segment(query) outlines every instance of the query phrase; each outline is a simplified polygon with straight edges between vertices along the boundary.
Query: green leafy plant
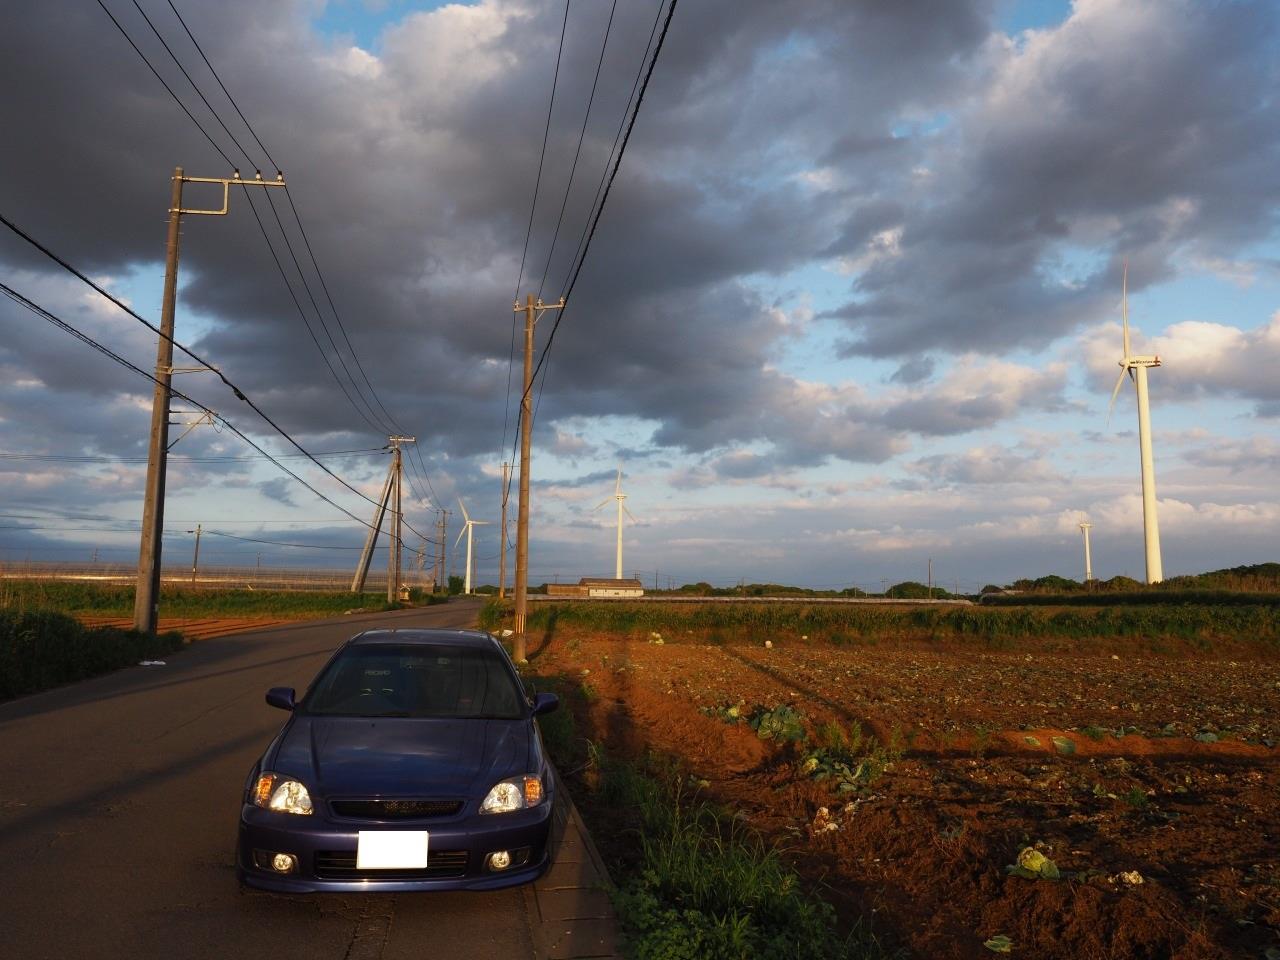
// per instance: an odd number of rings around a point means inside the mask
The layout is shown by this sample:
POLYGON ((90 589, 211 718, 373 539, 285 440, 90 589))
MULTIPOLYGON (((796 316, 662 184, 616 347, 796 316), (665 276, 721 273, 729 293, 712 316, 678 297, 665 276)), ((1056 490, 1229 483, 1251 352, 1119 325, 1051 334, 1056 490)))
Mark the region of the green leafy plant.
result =
POLYGON ((802 715, 789 706, 784 705, 773 708, 757 707, 748 718, 748 723, 760 739, 781 742, 799 742, 807 738, 802 715))

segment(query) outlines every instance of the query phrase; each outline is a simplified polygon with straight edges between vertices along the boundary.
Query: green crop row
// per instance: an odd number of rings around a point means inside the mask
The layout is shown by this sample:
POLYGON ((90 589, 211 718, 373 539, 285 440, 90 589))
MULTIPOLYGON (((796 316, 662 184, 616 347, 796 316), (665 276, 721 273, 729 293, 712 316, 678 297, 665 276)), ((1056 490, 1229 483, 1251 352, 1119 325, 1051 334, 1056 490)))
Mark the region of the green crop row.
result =
POLYGON ((1266 593, 1219 590, 1197 590, 1161 591, 1153 589, 1141 592, 1070 594, 1029 593, 1002 595, 983 595, 981 602, 984 607, 1049 606, 1079 606, 1090 607, 1113 606, 1243 606, 1280 607, 1280 593, 1266 593))
POLYGON ((79 680, 170 653, 184 645, 179 633, 167 633, 153 637, 130 630, 111 628, 86 628, 73 618, 60 613, 36 612, 17 614, 0 610, 0 701, 79 680))
MULTIPOLYGON (((218 590, 194 590, 172 587, 162 587, 159 601, 162 617, 336 616, 354 607, 386 608, 380 596, 342 591, 326 592, 280 591, 234 589, 218 590)), ((12 580, 0 584, 0 609, 19 612, 47 610, 103 616, 132 616, 135 592, 133 586, 56 581, 12 580)), ((413 603, 443 602, 444 598, 414 591, 413 603)))
MULTIPOLYGON (((689 631, 704 637, 764 639, 770 636, 805 635, 824 640, 923 639, 975 638, 997 646, 1003 641, 1027 638, 1174 638, 1201 645, 1218 640, 1241 640, 1271 646, 1280 645, 1280 619, 1270 605, 1095 606, 1091 608, 1050 609, 1023 606, 1010 608, 946 607, 917 608, 882 606, 782 604, 688 604, 567 602, 535 605, 529 613, 527 628, 531 633, 568 625, 609 633, 659 632, 670 641, 689 631)), ((495 606, 485 614, 487 625, 495 625, 502 611, 495 606)))

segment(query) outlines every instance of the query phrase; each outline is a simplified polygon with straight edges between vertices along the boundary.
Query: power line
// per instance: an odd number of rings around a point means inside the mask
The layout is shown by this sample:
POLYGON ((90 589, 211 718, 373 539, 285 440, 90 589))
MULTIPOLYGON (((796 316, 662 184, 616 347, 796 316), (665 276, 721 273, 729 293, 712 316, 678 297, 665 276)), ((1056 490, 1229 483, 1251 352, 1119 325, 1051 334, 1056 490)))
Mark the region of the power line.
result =
POLYGON ((136 51, 159 81, 215 149, 229 165, 235 167, 233 162, 174 92, 137 46, 125 29, 115 17, 102 0, 97 0, 99 5, 115 25, 130 45, 136 51))
MULTIPOLYGON (((160 382, 151 374, 140 368, 16 291, 0 281, 0 291, 17 303, 73 336, 100 353, 154 383, 160 382)), ((320 498, 353 519, 367 526, 372 526, 331 499, 281 463, 243 433, 224 417, 178 390, 170 388, 172 394, 201 409, 224 424, 229 429, 283 471, 320 498)), ((308 454, 324 471, 366 499, 370 499, 338 477, 308 454)), ((287 434, 283 434, 292 442, 297 445, 287 434)))
MULTIPOLYGON (((205 368, 216 374, 228 388, 296 449, 328 475, 352 492, 376 506, 377 502, 336 474, 317 459, 272 419, 217 368, 143 318, 132 309, 90 279, 82 272, 44 246, 0 213, 0 222, 136 320, 144 325, 205 368)), ((171 388, 170 392, 208 412, 213 413, 209 408, 171 388)), ((234 431, 266 456, 272 457, 239 432, 234 431)), ((144 371, 139 372, 154 382, 156 378, 144 371)), ((221 421, 230 424, 223 417, 213 414, 221 421)), ((133 369, 138 370, 126 361, 122 361, 133 369)))
MULTIPOLYGON (((0 453, 0 460, 17 461, 90 463, 148 463, 147 457, 127 457, 112 455, 66 455, 44 454, 0 453)), ((170 454, 167 458, 170 462, 195 463, 242 462, 253 462, 266 459, 261 455, 196 457, 170 454)), ((385 453, 383 448, 360 448, 349 450, 331 451, 311 454, 315 457, 334 457, 385 453)), ((275 454, 274 459, 308 459, 304 454, 275 454)))
MULTIPOLYGON (((394 432, 402 433, 406 432, 397 422, 383 403, 364 368, 348 334, 317 258, 302 220, 297 206, 293 199, 288 186, 286 184, 285 193, 309 258, 333 317, 337 324, 343 339, 370 394, 392 428, 394 432)), ((222 91, 271 164, 279 171, 279 166, 271 155, 260 136, 249 121, 228 89, 210 60, 188 26, 172 0, 167 0, 168 4, 171 9, 222 91)), ((435 494, 430 481, 429 475, 419 453, 417 457, 418 463, 410 459, 410 467, 412 472, 426 482, 433 498, 435 494), (422 469, 419 475, 419 465, 422 469)), ((364 400, 363 395, 342 358, 341 353, 328 330, 326 324, 325 328, 335 352, 353 386, 356 387, 357 393, 364 400)), ((323 316, 315 299, 306 283, 305 277, 295 257, 294 262, 299 271, 299 276, 302 278, 317 314, 323 325, 323 316)), ((415 492, 424 500, 428 499, 418 486, 415 492)), ((277 222, 280 227, 282 236, 286 235, 277 213, 277 222)), ((365 400, 365 405, 373 415, 372 406, 365 400)), ((274 213, 274 203, 268 194, 268 199, 271 203, 274 213)), ((412 476, 410 482, 413 487, 414 481, 412 476)), ((241 148, 247 159, 248 154, 241 148)), ((290 254, 294 253, 290 244, 290 254)))
MULTIPOLYGON (((291 210, 315 272, 340 331, 370 393, 393 428, 403 432, 390 413, 383 404, 371 382, 348 335, 317 259, 295 203, 286 184, 285 194, 290 204, 291 210)), ((276 169, 280 169, 261 138, 235 100, 172 0, 166 0, 169 6, 229 102, 269 161, 276 169)))
POLYGON ((628 126, 622 141, 612 170, 597 209, 579 259, 562 299, 563 306, 558 312, 547 342, 543 348, 529 385, 522 397, 522 403, 548 356, 557 332, 565 314, 569 300, 586 259, 587 254, 621 163, 641 106, 670 26, 677 0, 670 0, 667 16, 652 55, 646 75, 638 93, 628 126))
POLYGON ((621 139, 631 107, 644 72, 645 65, 653 45, 665 0, 658 0, 655 16, 647 42, 637 67, 635 79, 622 113, 608 157, 602 169, 601 176, 580 235, 578 243, 564 279, 561 284, 561 289, 567 287, 570 275, 574 266, 577 262, 588 233, 589 226, 602 192, 621 139))
POLYGON ((229 101, 273 167, 280 169, 256 132, 222 81, 216 70, 211 63, 174 4, 171 0, 167 0, 168 4, 207 66, 229 101))
MULTIPOLYGON (((566 0, 552 86, 539 161, 518 277, 512 299, 518 300, 534 220, 544 165, 563 49, 569 11, 569 0, 566 0)), ((516 318, 512 317, 512 332, 508 371, 507 393, 504 411, 504 430, 500 451, 505 448, 510 416, 511 381, 513 374, 515 347, 518 325, 516 318)))
MULTIPOLYGON (((287 275, 271 240, 256 208, 256 205, 245 186, 244 191, 259 228, 266 242, 282 278, 284 280, 301 318, 318 350, 330 373, 355 411, 371 428, 381 431, 385 429, 382 425, 375 423, 356 403, 334 369, 318 340, 304 311, 293 290, 292 284, 287 275)), ((214 118, 230 138, 246 161, 253 165, 253 159, 230 130, 158 30, 153 22, 136 0, 131 0, 166 52, 214 118)), ((286 246, 308 296, 339 362, 354 388, 356 385, 319 310, 317 303, 290 243, 272 199, 268 195, 268 200, 286 246)), ((125 28, 112 16, 113 22, 130 43, 134 49, 156 76, 160 77, 158 72, 138 46, 133 42, 125 28)), ((195 118, 178 97, 169 85, 162 80, 166 89, 174 99, 194 122, 195 118)), ((365 400, 366 406, 372 414, 372 409, 365 400)), ((357 395, 364 399, 357 387, 357 395)), ((230 164, 229 158, 223 153, 224 158, 230 164)), ((201 127, 202 132, 209 136, 201 127)))
POLYGON ((295 548, 331 550, 362 550, 361 546, 340 546, 313 544, 304 544, 263 539, 243 537, 213 530, 206 529, 202 532, 206 535, 217 536, 243 542, 274 545, 295 548))
POLYGON ((576 148, 557 221, 537 295, 540 300, 555 250, 560 230, 563 222, 590 116, 607 47, 618 0, 613 0, 587 105, 582 126, 576 148))

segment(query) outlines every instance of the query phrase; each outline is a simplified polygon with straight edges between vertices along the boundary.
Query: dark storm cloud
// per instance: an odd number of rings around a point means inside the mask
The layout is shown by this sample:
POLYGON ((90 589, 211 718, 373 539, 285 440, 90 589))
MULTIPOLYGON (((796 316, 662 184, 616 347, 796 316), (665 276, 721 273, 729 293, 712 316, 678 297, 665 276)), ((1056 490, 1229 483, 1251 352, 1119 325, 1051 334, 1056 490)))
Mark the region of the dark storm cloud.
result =
POLYGON ((894 357, 927 348, 996 350, 1041 346, 1110 307, 1119 286, 1119 262, 1129 258, 1131 290, 1175 275, 1183 258, 1229 256, 1272 232, 1280 185, 1280 123, 1275 107, 1277 26, 1280 11, 1270 3, 1202 4, 1174 1, 1079 4, 1066 24, 998 57, 990 84, 974 104, 958 111, 931 151, 923 151, 917 198, 893 224, 856 202, 838 251, 857 262, 879 230, 898 230, 895 254, 862 263, 853 299, 838 312, 858 335, 849 352, 894 357), (1100 248, 1110 254, 1102 265, 1072 264, 1072 249, 1100 248))
MULTIPOLYGON (((358 400, 366 374, 397 423, 455 458, 497 453, 501 438, 513 291, 561 12, 554 4, 495 3, 413 16, 385 34, 379 62, 328 44, 304 26, 312 5, 232 3, 185 9, 192 28, 284 169, 363 369, 357 368, 336 325, 326 332, 314 319, 311 295, 328 317, 326 293, 294 289, 314 328, 308 331, 258 232, 254 209, 274 238, 292 216, 280 194, 233 194, 230 217, 186 219, 178 337, 184 339, 183 310, 197 309, 216 322, 196 343, 284 425, 309 442, 365 443, 384 431, 382 411, 358 400), (353 410, 321 361, 314 337, 363 413, 353 410)), ((859 177, 896 149, 886 128, 900 109, 948 97, 985 38, 988 3, 952 4, 924 15, 911 4, 724 2, 681 7, 555 353, 542 419, 611 412, 655 418, 660 442, 698 451, 754 435, 779 440, 786 456, 814 461, 820 438, 791 439, 787 415, 769 416, 771 404, 798 400, 762 371, 781 332, 761 301, 737 287, 735 277, 786 271, 829 247, 841 229, 830 201, 794 179, 824 157, 859 177)), ((6 98, 4 120, 22 149, 4 153, 5 182, 25 186, 7 196, 2 208, 77 263, 99 271, 160 259, 170 169, 180 161, 191 175, 225 174, 225 166, 97 8, 39 5, 10 23, 0 44, 5 71, 31 95, 6 98)), ((657 7, 622 4, 563 232, 548 270, 547 297, 559 288, 657 7)), ((604 7, 574 8, 526 278, 540 279, 604 22, 604 7)), ((135 12, 117 4, 120 19, 201 119, 205 113, 135 12)), ((217 106, 224 104, 175 21, 157 6, 156 20, 217 106)), ((837 436, 833 453, 856 458, 883 457, 893 445, 873 430, 837 436)), ((239 125, 232 126, 255 160, 245 162, 211 121, 208 128, 243 167, 270 166, 239 125)), ((217 408, 240 409, 218 389, 202 383, 200 395, 217 408)), ((290 225, 294 253, 309 272, 306 248, 290 225)), ((294 273, 293 255, 276 242, 286 272, 294 273)), ((37 262, 6 247, 9 262, 37 262)))

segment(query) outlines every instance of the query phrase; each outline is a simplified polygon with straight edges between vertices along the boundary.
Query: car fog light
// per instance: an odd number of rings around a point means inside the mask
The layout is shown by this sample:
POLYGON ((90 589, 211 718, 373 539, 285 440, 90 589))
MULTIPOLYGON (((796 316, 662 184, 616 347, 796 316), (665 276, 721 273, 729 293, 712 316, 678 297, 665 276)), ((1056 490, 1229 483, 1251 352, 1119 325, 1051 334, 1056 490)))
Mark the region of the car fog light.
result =
POLYGON ((502 871, 507 869, 511 864, 511 855, 507 850, 492 852, 488 857, 488 865, 491 870, 496 871, 502 871))
POLYGON ((292 872, 296 865, 296 859, 293 855, 285 853, 276 853, 272 859, 272 867, 276 872, 284 874, 292 872))

